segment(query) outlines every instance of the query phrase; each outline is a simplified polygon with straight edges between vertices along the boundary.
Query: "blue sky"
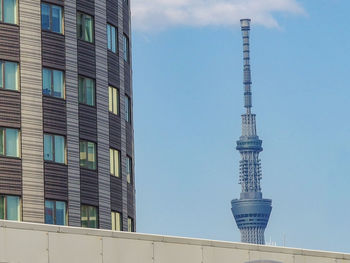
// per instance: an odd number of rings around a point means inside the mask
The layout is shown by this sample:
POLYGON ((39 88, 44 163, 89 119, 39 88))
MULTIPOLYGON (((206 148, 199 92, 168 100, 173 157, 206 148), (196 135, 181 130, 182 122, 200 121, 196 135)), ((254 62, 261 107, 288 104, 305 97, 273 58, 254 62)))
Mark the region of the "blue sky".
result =
POLYGON ((263 142, 264 150, 261 154, 263 174, 262 186, 264 197, 273 199, 273 210, 265 236, 281 246, 285 235, 287 246, 314 249, 350 252, 350 195, 349 191, 350 179, 349 165, 350 161, 349 80, 350 56, 350 0, 266 0, 268 7, 254 5, 258 0, 243 1, 239 0, 179 0, 179 5, 173 0, 134 0, 133 64, 137 207, 137 231, 141 232, 234 241, 240 241, 240 236, 230 210, 230 200, 239 197, 238 172, 239 154, 234 148, 241 131, 241 121, 240 116, 243 112, 242 59, 242 42, 239 26, 239 12, 230 17, 224 12, 222 18, 215 3, 230 3, 233 11, 238 4, 244 18, 248 15, 252 18, 251 55, 253 87, 253 112, 257 114, 258 133, 263 142), (165 13, 155 7, 152 11, 142 6, 143 1, 154 7, 158 2, 167 5, 165 13), (202 8, 209 19, 193 13, 195 8, 202 8), (254 12, 247 11, 244 2, 254 6, 254 12), (214 5, 206 11, 203 2, 214 5), (180 13, 186 9, 186 16, 180 13), (177 19, 173 14, 180 14, 177 19), (210 14, 211 9, 217 13, 210 14))

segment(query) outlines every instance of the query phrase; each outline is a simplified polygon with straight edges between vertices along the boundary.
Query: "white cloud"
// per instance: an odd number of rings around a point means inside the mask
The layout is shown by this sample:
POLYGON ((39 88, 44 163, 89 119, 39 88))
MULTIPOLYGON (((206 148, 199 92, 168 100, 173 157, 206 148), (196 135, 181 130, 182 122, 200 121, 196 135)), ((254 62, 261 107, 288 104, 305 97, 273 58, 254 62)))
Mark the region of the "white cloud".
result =
POLYGON ((278 21, 273 17, 273 13, 304 14, 304 10, 296 0, 132 0, 132 21, 134 29, 140 31, 156 31, 176 26, 195 26, 199 27, 208 26, 227 26, 238 25, 240 18, 252 18, 255 24, 259 24, 268 27, 278 27, 278 21))

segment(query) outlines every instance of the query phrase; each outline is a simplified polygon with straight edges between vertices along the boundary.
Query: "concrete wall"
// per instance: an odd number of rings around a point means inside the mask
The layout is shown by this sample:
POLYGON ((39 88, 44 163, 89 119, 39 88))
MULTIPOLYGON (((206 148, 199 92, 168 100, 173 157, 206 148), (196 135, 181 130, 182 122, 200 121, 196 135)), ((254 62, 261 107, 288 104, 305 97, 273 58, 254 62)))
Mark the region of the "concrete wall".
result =
POLYGON ((180 238, 101 230, 95 230, 67 227, 61 227, 27 223, 0 221, 0 263, 42 263, 46 262, 55 263, 113 263, 222 263, 350 263, 350 254, 346 254, 274 247, 262 246, 194 239, 180 238))

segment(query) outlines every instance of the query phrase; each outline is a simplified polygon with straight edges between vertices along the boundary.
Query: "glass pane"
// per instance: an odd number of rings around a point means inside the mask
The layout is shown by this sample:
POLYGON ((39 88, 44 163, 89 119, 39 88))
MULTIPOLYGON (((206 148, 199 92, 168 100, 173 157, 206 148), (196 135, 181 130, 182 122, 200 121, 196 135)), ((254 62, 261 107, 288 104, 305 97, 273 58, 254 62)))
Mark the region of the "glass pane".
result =
POLYGON ((112 50, 115 54, 116 52, 116 31, 115 27, 112 26, 111 29, 111 40, 112 50))
POLYGON ((127 182, 130 183, 131 183, 132 166, 132 161, 130 157, 127 157, 127 182))
POLYGON ((42 29, 46 30, 50 30, 50 6, 47 4, 41 4, 41 17, 42 29))
POLYGON ((85 79, 86 91, 86 104, 92 106, 96 105, 95 104, 95 96, 94 81, 91 79, 85 79))
POLYGON ((128 218, 128 232, 133 232, 133 220, 130 218, 128 218))
POLYGON ((120 213, 116 212, 115 215, 116 227, 115 225, 116 230, 115 228, 116 231, 121 231, 121 217, 120 213))
POLYGON ((60 98, 64 98, 64 80, 63 73, 62 71, 54 70, 53 71, 53 86, 54 84, 53 91, 53 96, 60 98))
POLYGON ((53 32, 62 33, 62 9, 61 7, 52 5, 52 30, 53 32))
POLYGON ((97 228, 98 226, 97 212, 95 207, 89 206, 89 227, 92 228, 97 228))
POLYGON ((118 110, 119 108, 119 93, 118 89, 114 88, 113 91, 113 113, 115 114, 119 114, 118 110))
POLYGON ((84 84, 84 78, 80 77, 79 78, 79 84, 78 82, 79 88, 79 102, 81 103, 85 103, 85 99, 84 84))
POLYGON ((19 157, 19 147, 18 143, 19 141, 18 139, 19 131, 15 129, 6 129, 6 156, 15 157, 19 157))
MULTIPOLYGON (((5 219, 5 198, 4 196, 0 196, 0 219, 3 219, 1 220, 5 219)), ((0 9, 1 11, 1 7, 0 9)))
POLYGON ((96 159, 95 157, 96 153, 95 144, 91 142, 88 142, 88 168, 91 169, 95 170, 96 168, 96 159))
POLYGON ((110 174, 114 175, 114 153, 113 149, 110 149, 110 174))
POLYGON ((64 202, 57 201, 56 204, 56 225, 66 225, 66 203, 64 202))
POLYGON ((80 142, 80 166, 85 167, 86 167, 87 155, 86 157, 87 148, 86 150, 87 143, 85 142, 80 142))
POLYGON ((84 227, 88 227, 88 207, 84 205, 82 205, 81 208, 81 226, 84 227))
POLYGON ((52 136, 50 135, 44 134, 44 160, 53 161, 53 149, 52 136))
POLYGON ((51 95, 51 82, 52 84, 51 75, 51 70, 47 69, 44 68, 43 71, 43 94, 47 95, 51 95))
POLYGON ((129 60, 129 41, 126 35, 123 35, 123 47, 124 59, 127 63, 129 60))
POLYGON ((17 0, 3 0, 4 2, 4 22, 7 23, 16 24, 17 22, 17 0))
POLYGON ((77 16, 77 36, 79 39, 83 39, 83 33, 82 18, 83 15, 80 13, 78 13, 77 16))
POLYGON ((55 162, 60 163, 65 163, 65 140, 63 136, 54 136, 55 144, 55 162))
MULTIPOLYGON (((3 83, 3 67, 4 69, 3 65, 3 62, 0 61, 0 88, 4 88, 3 83)), ((0 19, 1 17, 1 6, 0 8, 0 19)), ((0 1, 0 6, 1 4, 1 0, 0 1)), ((1 22, 1 18, 0 20, 1 22)))
POLYGON ((112 49, 111 42, 112 42, 111 39, 111 27, 108 23, 107 25, 107 35, 108 49, 110 50, 112 49))
POLYGON ((113 88, 111 87, 109 87, 109 111, 112 112, 113 112, 113 88))
POLYGON ((111 212, 111 220, 112 230, 116 230, 115 215, 117 213, 111 212))
POLYGON ((54 224, 54 202, 52 201, 47 201, 46 199, 45 204, 45 224, 54 224))
POLYGON ((2 9, 2 0, 0 0, 0 20, 2 23, 2 12, 3 14, 2 9))
POLYGON ((4 144, 5 146, 4 141, 4 129, 0 128, 0 155, 4 155, 4 144))
POLYGON ((93 41, 93 20, 91 16, 85 15, 84 18, 85 18, 84 23, 84 40, 85 40, 92 43, 93 41))
POLYGON ((5 65, 5 89, 14 90, 18 90, 17 80, 18 74, 18 64, 16 63, 10 62, 6 62, 5 65))
POLYGON ((15 196, 8 196, 6 197, 7 201, 7 207, 6 211, 7 216, 7 220, 12 220, 19 221, 20 219, 20 198, 15 196))
POLYGON ((120 154, 118 150, 114 150, 114 160, 115 172, 114 170, 115 174, 113 174, 117 177, 120 177, 120 154))

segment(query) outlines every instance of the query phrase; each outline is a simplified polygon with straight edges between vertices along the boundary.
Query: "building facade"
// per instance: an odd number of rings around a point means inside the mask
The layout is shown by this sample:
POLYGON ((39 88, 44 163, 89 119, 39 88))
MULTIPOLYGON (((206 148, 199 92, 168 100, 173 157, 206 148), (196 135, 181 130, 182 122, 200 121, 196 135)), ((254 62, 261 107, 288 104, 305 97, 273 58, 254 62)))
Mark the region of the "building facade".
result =
POLYGON ((236 149, 240 152, 241 156, 240 167, 240 182, 242 189, 239 199, 235 199, 231 201, 232 211, 234 217, 237 225, 241 233, 241 241, 246 243, 265 244, 264 232, 268 222, 272 208, 270 199, 263 199, 262 191, 260 182, 262 178, 261 165, 259 157, 259 153, 263 150, 262 143, 257 134, 256 125, 256 115, 251 112, 252 104, 250 57, 250 44, 249 40, 250 26, 250 19, 241 19, 241 25, 243 40, 244 79, 244 106, 246 109, 246 113, 242 115, 242 135, 238 141, 236 149))
POLYGON ((133 135, 131 54, 130 3, 126 0, 0 0, 0 219, 73 226, 131 231, 135 230, 134 144, 133 135))

